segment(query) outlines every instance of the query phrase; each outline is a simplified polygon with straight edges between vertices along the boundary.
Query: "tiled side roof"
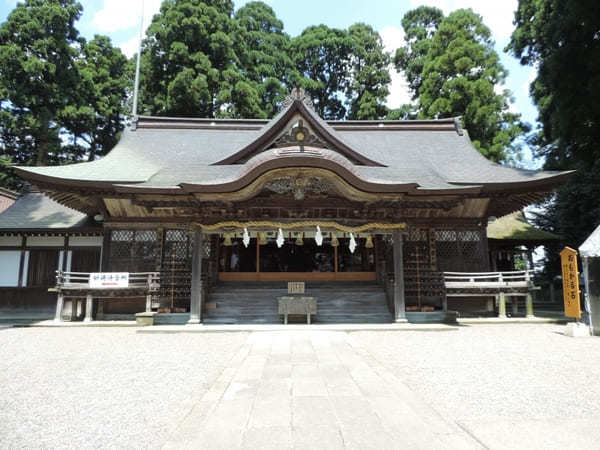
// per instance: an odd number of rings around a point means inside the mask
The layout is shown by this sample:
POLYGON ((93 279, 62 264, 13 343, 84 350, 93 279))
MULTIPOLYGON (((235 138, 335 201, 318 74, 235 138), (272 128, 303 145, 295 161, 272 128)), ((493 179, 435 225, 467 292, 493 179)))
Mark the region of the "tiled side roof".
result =
POLYGON ((0 214, 0 231, 9 229, 13 230, 18 229, 55 229, 78 228, 94 226, 98 226, 86 215, 62 205, 52 200, 42 193, 36 192, 32 192, 23 195, 12 205, 0 214))
POLYGON ((522 211, 518 211, 499 218, 489 223, 487 229, 487 235, 489 239, 524 241, 551 241, 561 239, 558 235, 538 228, 530 224, 526 219, 522 211))

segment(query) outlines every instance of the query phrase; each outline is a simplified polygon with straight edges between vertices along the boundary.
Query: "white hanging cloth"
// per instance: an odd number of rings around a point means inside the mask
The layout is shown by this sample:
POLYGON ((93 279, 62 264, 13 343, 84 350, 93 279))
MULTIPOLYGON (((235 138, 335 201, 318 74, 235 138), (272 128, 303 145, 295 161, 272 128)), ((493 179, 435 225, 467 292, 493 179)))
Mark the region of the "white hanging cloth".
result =
POLYGON ((356 241, 354 237, 353 233, 350 233, 350 236, 349 249, 351 253, 354 253, 355 250, 357 245, 356 241))
POLYGON ((244 228, 243 237, 242 241, 245 247, 247 248, 250 242, 250 237, 247 228, 244 228))
POLYGON ((315 236, 315 241, 317 245, 317 246, 321 246, 323 242, 323 236, 321 232, 320 226, 317 225, 317 232, 315 236))
POLYGON ((283 233, 281 228, 279 228, 277 236, 276 241, 278 248, 281 248, 284 244, 285 240, 284 239, 283 233))

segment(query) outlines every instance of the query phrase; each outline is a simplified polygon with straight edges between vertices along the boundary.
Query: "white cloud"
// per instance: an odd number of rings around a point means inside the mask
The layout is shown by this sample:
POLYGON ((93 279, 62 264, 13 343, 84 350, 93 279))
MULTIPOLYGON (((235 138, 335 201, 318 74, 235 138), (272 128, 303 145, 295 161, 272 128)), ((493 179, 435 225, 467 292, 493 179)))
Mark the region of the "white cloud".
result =
MULTIPOLYGON (((393 65, 390 69, 391 83, 389 87, 390 93, 387 99, 387 106, 390 108, 397 108, 404 104, 407 104, 411 102, 410 92, 408 88, 408 84, 404 76, 396 71, 393 65)), ((379 32, 386 51, 391 53, 393 55, 396 49, 404 44, 404 32, 402 28, 391 26, 386 26, 379 32)))
POLYGON ((470 8, 483 17, 483 22, 491 29, 493 36, 496 41, 502 41, 507 40, 514 28, 512 22, 514 18, 514 12, 517 8, 517 0, 410 0, 411 9, 422 5, 439 7, 446 15, 457 9, 463 9, 470 8))
POLYGON ((137 53, 139 46, 139 36, 137 33, 135 36, 124 42, 118 45, 123 53, 127 58, 131 58, 135 54, 137 53))
POLYGON ((110 33, 115 31, 124 30, 139 26, 142 1, 144 4, 144 28, 147 28, 151 21, 153 15, 159 11, 162 0, 104 0, 102 8, 96 12, 93 18, 93 23, 100 32, 110 33))

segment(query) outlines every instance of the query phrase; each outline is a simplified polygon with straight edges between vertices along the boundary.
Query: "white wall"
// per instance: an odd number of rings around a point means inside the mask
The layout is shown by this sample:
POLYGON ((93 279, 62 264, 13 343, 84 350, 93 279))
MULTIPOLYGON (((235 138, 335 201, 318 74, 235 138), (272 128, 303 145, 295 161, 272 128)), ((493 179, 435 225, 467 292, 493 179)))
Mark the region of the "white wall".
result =
POLYGON ((22 237, 20 236, 0 236, 0 246, 16 246, 20 247, 21 245, 22 237))
POLYGON ((103 240, 103 236, 74 236, 69 238, 69 247, 86 246, 102 246, 103 240))
POLYGON ((20 256, 21 252, 17 250, 13 251, 4 251, 0 250, 0 286, 18 286, 20 256))
POLYGON ((42 246, 63 247, 64 245, 64 237, 58 236, 28 236, 26 242, 26 246, 42 246))

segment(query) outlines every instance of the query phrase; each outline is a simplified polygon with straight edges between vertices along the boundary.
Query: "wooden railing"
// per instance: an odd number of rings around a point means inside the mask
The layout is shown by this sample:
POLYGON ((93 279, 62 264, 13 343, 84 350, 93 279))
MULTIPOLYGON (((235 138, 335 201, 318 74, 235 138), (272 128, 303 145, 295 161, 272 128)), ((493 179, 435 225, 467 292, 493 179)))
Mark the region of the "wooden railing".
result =
POLYGON ((145 272, 129 273, 129 282, 127 288, 110 286, 106 287, 90 288, 89 283, 91 273, 85 272, 74 272, 58 270, 56 273, 56 289, 72 289, 79 290, 83 289, 98 290, 112 290, 139 289, 146 289, 150 292, 156 291, 160 286, 160 276, 159 272, 145 272))
POLYGON ((91 274, 92 273, 84 272, 57 271, 56 280, 56 287, 50 290, 57 292, 57 303, 55 320, 61 321, 65 297, 86 297, 85 312, 85 317, 84 321, 88 322, 92 320, 93 298, 128 297, 139 297, 141 296, 146 298, 146 311, 150 313, 151 309, 152 296, 156 294, 160 288, 160 277, 159 272, 140 272, 128 274, 128 283, 127 287, 115 286, 91 287, 89 283, 91 274))
POLYGON ((475 272, 471 273, 463 272, 443 272, 446 289, 476 289, 487 288, 492 289, 496 288, 500 289, 505 288, 528 288, 533 287, 532 276, 532 272, 528 270, 523 271, 499 272, 475 272))
MULTIPOLYGON (((533 282, 532 271, 526 270, 524 271, 498 272, 478 272, 474 273, 460 272, 444 272, 443 274, 447 297, 496 297, 498 304, 498 317, 506 317, 506 297, 526 296, 526 313, 527 317, 533 317, 533 307, 532 292, 538 289, 533 282)), ((516 299, 513 299, 513 313, 517 313, 517 306, 516 299)), ((493 311, 493 303, 491 307, 493 311)))

